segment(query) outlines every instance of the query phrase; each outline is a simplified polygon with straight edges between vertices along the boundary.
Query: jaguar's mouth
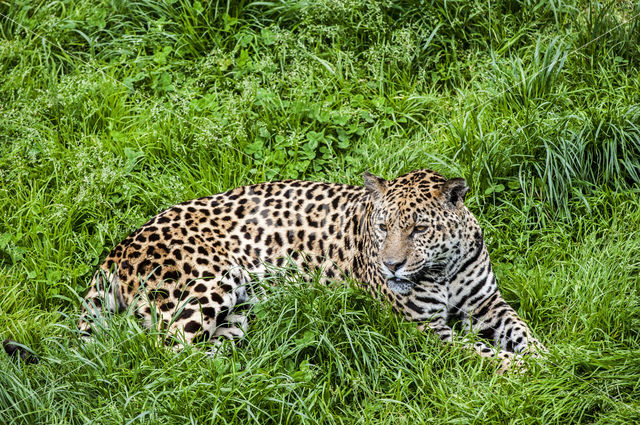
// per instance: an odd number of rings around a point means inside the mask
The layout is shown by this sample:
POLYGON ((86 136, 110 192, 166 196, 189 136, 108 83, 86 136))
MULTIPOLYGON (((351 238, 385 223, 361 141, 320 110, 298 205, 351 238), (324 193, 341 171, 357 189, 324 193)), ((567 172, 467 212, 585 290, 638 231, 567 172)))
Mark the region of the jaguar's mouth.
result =
POLYGON ((405 295, 409 293, 414 286, 414 282, 394 277, 394 278, 387 279, 387 285, 390 290, 401 295, 405 295))
POLYGON ((408 294, 416 284, 416 282, 431 281, 437 281, 442 279, 445 267, 441 264, 436 264, 424 268, 419 272, 414 274, 409 278, 412 280, 405 279, 395 276, 388 277, 386 282, 390 290, 397 294, 404 295, 408 294))

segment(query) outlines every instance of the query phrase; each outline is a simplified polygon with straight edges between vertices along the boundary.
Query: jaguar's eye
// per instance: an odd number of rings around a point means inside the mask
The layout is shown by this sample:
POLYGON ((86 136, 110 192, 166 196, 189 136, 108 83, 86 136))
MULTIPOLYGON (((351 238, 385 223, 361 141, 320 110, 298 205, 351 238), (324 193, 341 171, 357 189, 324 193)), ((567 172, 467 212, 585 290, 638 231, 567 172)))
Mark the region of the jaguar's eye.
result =
POLYGON ((413 230, 414 233, 419 233, 423 232, 427 230, 427 226, 423 225, 417 225, 419 226, 415 226, 413 230))
POLYGON ((387 231, 387 227, 386 224, 380 224, 379 226, 380 230, 384 231, 385 232, 387 231))

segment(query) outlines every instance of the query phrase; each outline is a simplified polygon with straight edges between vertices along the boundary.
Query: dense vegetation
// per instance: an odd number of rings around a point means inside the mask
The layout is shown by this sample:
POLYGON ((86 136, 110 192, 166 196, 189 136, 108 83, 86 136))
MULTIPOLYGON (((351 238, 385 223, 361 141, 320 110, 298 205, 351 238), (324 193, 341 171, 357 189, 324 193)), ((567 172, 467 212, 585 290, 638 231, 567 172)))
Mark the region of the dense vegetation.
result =
POLYGON ((0 423, 360 423, 364 424, 467 423, 640 423, 640 3, 631 1, 592 2, 573 0, 390 0, 138 1, 17 0, 0 2, 0 336, 25 342, 43 357, 39 365, 22 365, 0 355, 0 423), (483 226, 503 294, 551 351, 525 374, 495 375, 495 365, 421 334, 355 288, 296 284, 294 277, 258 307, 246 342, 213 361, 191 347, 177 354, 167 350, 132 317, 116 317, 93 343, 79 344, 73 331, 81 297, 97 264, 114 245, 151 216, 177 202, 258 181, 299 177, 358 184, 365 169, 389 178, 416 168, 432 168, 450 177, 465 176, 472 189, 467 202, 483 226))

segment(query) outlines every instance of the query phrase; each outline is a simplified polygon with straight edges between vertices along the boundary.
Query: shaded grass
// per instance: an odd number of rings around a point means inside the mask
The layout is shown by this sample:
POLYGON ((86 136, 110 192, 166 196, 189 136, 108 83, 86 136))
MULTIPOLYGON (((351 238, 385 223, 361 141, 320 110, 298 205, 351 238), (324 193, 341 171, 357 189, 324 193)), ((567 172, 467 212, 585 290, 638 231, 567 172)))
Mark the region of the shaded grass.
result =
POLYGON ((638 188, 640 144, 638 21, 625 22, 640 12, 637 3, 558 1, 306 2, 294 0, 243 2, 136 1, 83 2, 60 0, 0 5, 0 139, 0 330, 35 349, 45 360, 36 367, 23 367, 0 355, 0 423, 633 423, 638 421, 640 293, 638 286, 640 227, 638 188), (92 344, 79 344, 73 330, 81 295, 96 265, 114 245, 151 216, 177 202, 268 179, 307 178, 358 184, 365 169, 390 178, 422 166, 467 179, 472 189, 467 202, 481 222, 503 293, 551 350, 548 359, 532 365, 527 375, 494 376, 494 366, 424 335, 352 287, 303 286, 292 279, 259 307, 245 343, 212 361, 192 347, 176 355, 158 346, 158 336, 143 331, 134 319, 116 316, 92 344))

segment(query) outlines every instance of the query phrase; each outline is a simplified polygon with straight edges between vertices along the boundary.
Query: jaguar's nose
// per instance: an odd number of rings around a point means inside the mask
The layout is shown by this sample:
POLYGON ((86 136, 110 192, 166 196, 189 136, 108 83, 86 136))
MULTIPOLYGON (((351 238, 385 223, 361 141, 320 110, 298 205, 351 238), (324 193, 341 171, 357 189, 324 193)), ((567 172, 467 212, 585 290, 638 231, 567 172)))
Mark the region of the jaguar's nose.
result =
POLYGON ((383 261, 383 264, 392 272, 394 272, 404 265, 406 263, 406 259, 398 261, 391 260, 385 261, 383 261))

